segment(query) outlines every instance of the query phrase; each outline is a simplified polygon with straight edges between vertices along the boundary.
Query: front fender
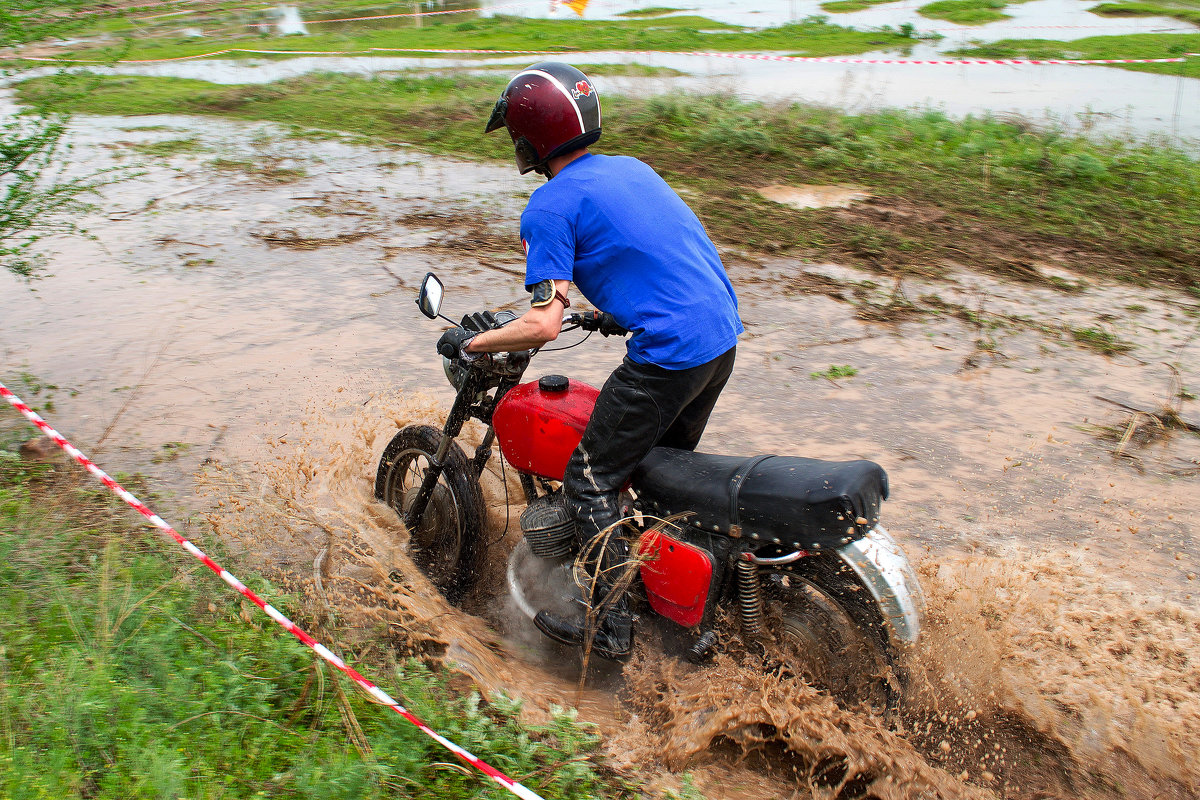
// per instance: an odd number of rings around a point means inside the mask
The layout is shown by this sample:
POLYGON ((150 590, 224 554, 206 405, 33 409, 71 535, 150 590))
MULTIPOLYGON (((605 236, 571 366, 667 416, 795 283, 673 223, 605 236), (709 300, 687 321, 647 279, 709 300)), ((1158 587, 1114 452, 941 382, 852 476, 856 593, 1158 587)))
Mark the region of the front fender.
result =
POLYGON ((838 549, 838 556, 855 573, 872 596, 895 641, 913 644, 918 640, 924 620, 926 605, 924 595, 915 571, 899 545, 882 526, 876 525, 866 536, 838 549))

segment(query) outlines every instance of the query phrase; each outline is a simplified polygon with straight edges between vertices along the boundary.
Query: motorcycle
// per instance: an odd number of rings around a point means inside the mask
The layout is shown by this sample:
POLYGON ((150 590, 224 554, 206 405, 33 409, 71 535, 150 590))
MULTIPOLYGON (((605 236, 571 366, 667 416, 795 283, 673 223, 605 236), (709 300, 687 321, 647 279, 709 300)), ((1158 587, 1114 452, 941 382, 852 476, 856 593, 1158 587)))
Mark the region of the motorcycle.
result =
MULTIPOLYGON (((703 661, 719 643, 722 619, 733 619, 745 644, 771 639, 788 646, 796 662, 788 665, 814 684, 849 700, 887 703, 897 684, 897 653, 919 640, 925 603, 917 575, 897 543, 878 522, 881 503, 888 495, 887 475, 879 465, 865 460, 838 462, 770 455, 714 455, 657 447, 640 463, 623 495, 627 527, 635 530, 638 580, 630 593, 642 621, 662 622, 663 639, 695 663, 703 661)), ((396 511, 410 532, 409 553, 415 563, 453 603, 469 592, 485 558, 484 504, 479 478, 498 441, 502 460, 517 470, 526 507, 519 517, 523 536, 510 554, 505 575, 514 604, 530 619, 539 609, 582 601, 572 587, 576 529, 561 495, 565 467, 587 424, 599 390, 558 374, 521 382, 536 350, 450 359, 443 354, 444 372, 457 393, 443 428, 415 424, 398 430, 382 454, 375 479, 374 496, 396 511), (483 422, 487 432, 469 457, 456 441, 469 418, 483 422)), ((422 283, 416 302, 425 316, 456 324, 440 312, 445 289, 431 272, 422 283)), ((612 331, 612 324, 596 312, 564 314, 563 331, 612 331)), ((516 320, 510 312, 464 315, 461 326, 477 332, 516 320)))

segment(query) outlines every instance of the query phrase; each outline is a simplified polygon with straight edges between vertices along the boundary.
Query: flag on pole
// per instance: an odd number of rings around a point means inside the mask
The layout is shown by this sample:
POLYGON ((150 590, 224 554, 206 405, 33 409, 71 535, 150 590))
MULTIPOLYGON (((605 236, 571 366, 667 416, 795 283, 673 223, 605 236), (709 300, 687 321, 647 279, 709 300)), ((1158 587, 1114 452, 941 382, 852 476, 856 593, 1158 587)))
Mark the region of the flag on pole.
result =
POLYGON ((564 5, 570 8, 574 11, 582 18, 588 4, 589 0, 565 0, 564 5))

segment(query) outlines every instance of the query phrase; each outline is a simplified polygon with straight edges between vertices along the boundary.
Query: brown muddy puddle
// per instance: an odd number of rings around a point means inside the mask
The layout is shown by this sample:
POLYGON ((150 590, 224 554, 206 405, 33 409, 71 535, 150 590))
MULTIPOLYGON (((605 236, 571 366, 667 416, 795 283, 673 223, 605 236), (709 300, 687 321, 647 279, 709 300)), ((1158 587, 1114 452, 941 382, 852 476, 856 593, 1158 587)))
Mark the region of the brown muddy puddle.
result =
POLYGON ((774 184, 757 189, 758 193, 768 200, 800 209, 836 207, 840 208, 849 207, 853 202, 868 199, 871 195, 863 189, 850 186, 805 184, 795 185, 774 184))
MULTIPOLYGON (((1196 301, 1173 292, 1094 283, 1070 291, 1008 283, 963 270, 945 281, 901 283, 841 267, 728 254, 747 329, 733 378, 701 447, 714 452, 774 452, 827 458, 868 457, 885 465, 894 490, 884 521, 920 564, 931 607, 928 637, 910 660, 911 685, 901 710, 886 717, 848 708, 733 649, 702 669, 662 657, 648 635, 625 673, 599 672, 580 694, 572 656, 548 646, 506 606, 498 565, 463 613, 446 605, 407 561, 398 520, 370 498, 376 459, 399 425, 439 422, 452 397, 432 348, 440 327, 419 316, 412 299, 424 271, 436 270, 448 286, 447 313, 523 303, 515 219, 534 183, 507 169, 329 142, 287 140, 273 127, 159 116, 135 120, 82 118, 75 156, 82 164, 139 163, 145 175, 109 189, 89 240, 54 241, 50 276, 27 287, 8 279, 0 297, 0 377, 109 472, 141 470, 163 494, 161 514, 201 540, 213 526, 250 566, 301 592, 318 626, 368 662, 386 650, 444 659, 486 689, 521 695, 534 716, 568 703, 602 728, 609 760, 655 792, 678 787, 684 770, 707 797, 1189 797, 1200 789, 1200 615, 1195 610, 1200 437, 1177 432, 1116 458, 1101 428, 1121 430, 1131 417, 1110 400, 1151 411, 1172 400, 1172 364, 1186 388, 1199 387, 1196 301), (1080 343, 1071 330, 1099 330, 1134 347, 1110 358, 1080 343), (151 159, 133 145, 191 138, 197 151, 151 159), (22 373, 60 388, 33 395, 22 373), (850 378, 825 378, 832 364, 856 369, 850 378)), ((600 339, 569 351, 540 354, 528 377, 559 371, 598 385, 621 357, 621 343, 600 339)), ((516 517, 505 518, 505 498, 520 494, 514 473, 501 477, 494 461, 485 479, 496 564, 516 538, 516 517)))

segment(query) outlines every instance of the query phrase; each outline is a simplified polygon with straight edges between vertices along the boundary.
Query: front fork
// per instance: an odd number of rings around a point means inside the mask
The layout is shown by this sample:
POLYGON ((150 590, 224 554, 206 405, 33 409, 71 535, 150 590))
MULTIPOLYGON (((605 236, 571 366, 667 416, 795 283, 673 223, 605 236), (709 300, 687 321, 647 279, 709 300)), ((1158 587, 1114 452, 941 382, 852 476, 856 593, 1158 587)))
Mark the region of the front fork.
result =
MULTIPOLYGON (((411 529, 418 527, 437 483, 445 468, 446 457, 453 440, 460 434, 465 423, 472 415, 472 405, 480 390, 475 381, 468 379, 468 383, 458 392, 443 429, 443 437, 425 473, 419 490, 412 504, 404 513, 404 524, 411 529)), ((489 406, 481 413, 477 410, 476 416, 488 424, 487 432, 471 459, 470 465, 474 476, 478 478, 490 457, 496 433, 490 423, 491 413, 497 404, 514 382, 505 381, 499 387, 489 406)))
MULTIPOLYGON (((443 435, 437 451, 430 460, 430 466, 425 472, 420 488, 412 504, 404 513, 404 524, 411 530, 417 529, 437 483, 445 468, 446 457, 453 440, 461 433, 463 426, 470 415, 471 404, 476 393, 471 385, 466 385, 457 395, 443 429, 443 435)), ((490 426, 485 442, 489 451, 493 434, 490 426)), ((480 454, 478 450, 472 465, 480 461, 480 454)))

